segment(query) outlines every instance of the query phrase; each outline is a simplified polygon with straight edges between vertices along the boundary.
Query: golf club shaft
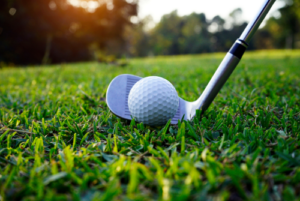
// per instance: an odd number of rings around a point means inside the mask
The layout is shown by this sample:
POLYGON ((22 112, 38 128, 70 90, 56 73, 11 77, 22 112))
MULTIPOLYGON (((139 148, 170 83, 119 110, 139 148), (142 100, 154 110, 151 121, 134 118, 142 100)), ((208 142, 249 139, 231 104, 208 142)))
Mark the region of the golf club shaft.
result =
POLYGON ((204 112, 209 106, 219 92, 230 76, 242 57, 248 46, 249 41, 251 40, 254 34, 257 30, 267 14, 276 0, 266 0, 266 1, 255 17, 253 21, 250 22, 244 31, 239 39, 235 42, 230 50, 226 55, 222 62, 208 84, 204 91, 200 97, 197 101, 197 107, 204 112))
POLYGON ((249 43, 255 33, 261 24, 264 19, 275 2, 277 0, 266 0, 266 1, 263 5, 259 12, 258 11, 257 15, 252 22, 249 23, 244 31, 240 37, 240 39, 246 42, 247 43, 249 43))

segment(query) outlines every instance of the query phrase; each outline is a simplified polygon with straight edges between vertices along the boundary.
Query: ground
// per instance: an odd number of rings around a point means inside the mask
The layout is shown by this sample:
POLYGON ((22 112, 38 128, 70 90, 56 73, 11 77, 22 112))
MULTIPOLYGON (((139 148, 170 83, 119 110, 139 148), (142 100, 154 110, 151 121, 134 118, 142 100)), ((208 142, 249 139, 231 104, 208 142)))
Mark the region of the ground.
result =
POLYGON ((62 64, 44 67, 0 68, 0 200, 165 200, 300 200, 300 51, 280 51, 247 52, 243 59, 204 116, 197 115, 193 121, 153 128, 136 122, 122 120, 111 114, 105 102, 106 89, 112 78, 120 74, 129 73, 144 77, 154 75, 164 77, 174 84, 180 97, 192 101, 200 95, 223 57, 224 53, 201 55, 159 57, 129 60, 129 65, 124 67, 95 63, 62 64))

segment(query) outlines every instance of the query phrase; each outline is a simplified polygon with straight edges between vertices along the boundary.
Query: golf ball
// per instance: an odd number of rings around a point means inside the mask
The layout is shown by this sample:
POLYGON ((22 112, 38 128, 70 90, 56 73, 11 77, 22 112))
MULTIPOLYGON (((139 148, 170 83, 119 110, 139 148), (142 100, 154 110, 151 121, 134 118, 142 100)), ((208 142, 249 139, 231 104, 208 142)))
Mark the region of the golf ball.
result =
POLYGON ((152 76, 141 79, 132 87, 128 97, 128 102, 129 110, 131 114, 138 122, 142 122, 147 125, 153 126, 157 126, 166 124, 168 120, 173 118, 178 110, 179 104, 179 98, 177 93, 174 87, 170 82, 163 78, 155 76, 152 76))

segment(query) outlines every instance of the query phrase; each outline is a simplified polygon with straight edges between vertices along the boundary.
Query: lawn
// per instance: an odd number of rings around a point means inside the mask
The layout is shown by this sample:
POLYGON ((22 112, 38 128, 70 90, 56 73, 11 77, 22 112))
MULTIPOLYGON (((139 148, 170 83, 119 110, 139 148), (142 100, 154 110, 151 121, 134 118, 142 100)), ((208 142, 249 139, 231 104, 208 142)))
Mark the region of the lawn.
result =
POLYGON ((300 199, 300 51, 282 51, 247 52, 245 56, 208 110, 203 116, 197 115, 192 122, 183 121, 176 125, 167 125, 163 127, 149 127, 137 122, 122 120, 111 114, 105 102, 106 89, 112 78, 120 74, 129 73, 144 77, 154 75, 164 77, 174 84, 180 97, 192 101, 199 97, 225 53, 201 55, 178 56, 132 59, 126 67, 119 67, 96 63, 63 64, 44 67, 12 68, 0 68, 0 200, 233 200, 293 200, 300 199))

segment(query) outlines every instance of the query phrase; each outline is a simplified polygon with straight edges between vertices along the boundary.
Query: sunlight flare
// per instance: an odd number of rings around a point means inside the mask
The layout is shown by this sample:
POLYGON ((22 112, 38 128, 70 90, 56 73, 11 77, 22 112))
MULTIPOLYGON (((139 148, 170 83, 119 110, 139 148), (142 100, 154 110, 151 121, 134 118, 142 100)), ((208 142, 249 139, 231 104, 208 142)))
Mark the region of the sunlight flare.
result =
POLYGON ((89 0, 68 0, 69 3, 74 6, 78 7, 82 7, 86 9, 91 12, 92 12, 99 7, 100 4, 99 1, 89 0))

